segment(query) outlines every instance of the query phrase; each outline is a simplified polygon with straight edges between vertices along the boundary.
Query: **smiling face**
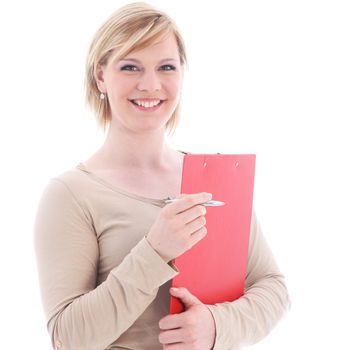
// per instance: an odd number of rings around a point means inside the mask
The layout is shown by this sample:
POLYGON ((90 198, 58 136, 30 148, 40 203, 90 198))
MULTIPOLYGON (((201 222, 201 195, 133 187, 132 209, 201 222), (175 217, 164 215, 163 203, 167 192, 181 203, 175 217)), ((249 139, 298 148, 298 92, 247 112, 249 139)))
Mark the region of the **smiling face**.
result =
POLYGON ((183 67, 180 62, 178 48, 174 35, 169 35, 166 39, 153 45, 140 50, 133 51, 121 59, 114 62, 109 62, 103 66, 98 66, 96 72, 96 81, 100 91, 107 95, 112 114, 112 123, 118 122, 118 125, 134 130, 151 130, 165 128, 165 124, 171 117, 180 99, 183 76, 183 67))

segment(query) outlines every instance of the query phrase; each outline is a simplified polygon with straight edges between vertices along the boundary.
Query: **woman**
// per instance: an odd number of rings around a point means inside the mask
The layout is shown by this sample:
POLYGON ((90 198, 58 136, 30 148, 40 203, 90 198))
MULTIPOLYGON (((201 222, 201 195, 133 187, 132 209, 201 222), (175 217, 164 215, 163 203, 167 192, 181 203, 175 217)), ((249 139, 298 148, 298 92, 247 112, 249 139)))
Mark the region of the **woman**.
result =
POLYGON ((96 113, 100 125, 108 129, 106 140, 100 149, 86 161, 52 179, 43 193, 37 214, 35 228, 35 242, 42 298, 47 320, 47 326, 55 349, 153 349, 221 349, 239 349, 242 344, 252 344, 266 335, 282 316, 288 304, 288 298, 283 279, 264 240, 254 214, 252 222, 245 295, 234 302, 212 305, 204 305, 186 289, 169 290, 172 278, 178 273, 171 260, 189 249, 205 236, 205 208, 202 204, 212 198, 210 193, 180 194, 183 153, 170 148, 165 141, 165 132, 175 129, 179 116, 179 107, 186 55, 182 38, 173 21, 165 14, 144 3, 135 3, 123 7, 109 18, 96 34, 88 53, 86 75, 86 94, 88 103, 96 113), (178 315, 168 315, 170 294, 181 299, 187 310, 178 315), (176 202, 165 205, 164 200, 170 196, 179 198, 176 202))

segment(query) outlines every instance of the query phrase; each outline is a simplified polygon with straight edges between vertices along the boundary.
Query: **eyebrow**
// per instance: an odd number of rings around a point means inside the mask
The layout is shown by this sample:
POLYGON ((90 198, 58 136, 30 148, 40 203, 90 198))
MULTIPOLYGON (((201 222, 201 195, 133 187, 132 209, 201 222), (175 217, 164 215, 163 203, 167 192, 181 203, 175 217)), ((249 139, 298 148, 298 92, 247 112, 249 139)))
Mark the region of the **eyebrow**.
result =
MULTIPOLYGON (((123 59, 118 60, 121 61, 130 61, 138 63, 141 63, 141 61, 137 59, 133 58, 125 58, 123 59)), ((178 59, 170 58, 166 58, 159 61, 159 63, 161 63, 167 61, 172 61, 179 62, 179 60, 178 59)))

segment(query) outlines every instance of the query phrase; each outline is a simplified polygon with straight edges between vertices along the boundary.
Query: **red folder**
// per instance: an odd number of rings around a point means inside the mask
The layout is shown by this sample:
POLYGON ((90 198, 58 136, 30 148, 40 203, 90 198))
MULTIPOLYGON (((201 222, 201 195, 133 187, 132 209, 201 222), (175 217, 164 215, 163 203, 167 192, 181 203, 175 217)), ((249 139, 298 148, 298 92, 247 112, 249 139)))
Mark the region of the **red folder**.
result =
MULTIPOLYGON (((225 201, 225 206, 207 207, 206 219, 207 235, 199 242, 189 250, 175 259, 174 263, 180 272, 172 281, 172 287, 185 287, 195 296, 205 304, 212 304, 235 300, 243 295, 246 272, 253 196, 255 165, 255 155, 201 154, 186 154, 184 159, 182 176, 181 193, 190 194, 200 192, 209 192, 213 194, 212 200, 225 201)), ((178 313, 183 311, 183 305, 178 299, 171 296, 170 305, 170 313, 178 313)))

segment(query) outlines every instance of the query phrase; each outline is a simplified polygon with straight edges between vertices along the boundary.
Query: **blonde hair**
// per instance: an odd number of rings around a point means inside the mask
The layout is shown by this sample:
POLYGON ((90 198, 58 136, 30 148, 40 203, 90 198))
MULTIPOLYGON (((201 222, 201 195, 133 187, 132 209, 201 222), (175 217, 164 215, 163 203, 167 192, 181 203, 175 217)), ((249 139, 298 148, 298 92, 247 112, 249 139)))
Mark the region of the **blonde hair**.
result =
MULTIPOLYGON (((160 41, 172 33, 175 37, 178 47, 181 65, 187 64, 187 60, 184 42, 182 37, 174 21, 166 14, 143 2, 137 2, 123 6, 110 17, 99 29, 96 33, 91 43, 86 62, 85 82, 86 102, 89 107, 95 112, 98 124, 105 130, 112 118, 109 103, 107 98, 101 99, 99 90, 95 78, 96 69, 98 65, 105 65, 110 58, 113 61, 121 59, 135 49, 141 49, 160 41), (113 57, 110 57, 112 52, 115 48, 119 49, 113 57)), ((180 104, 179 102, 171 117, 166 124, 166 130, 169 134, 175 130, 178 124, 180 116, 180 104)))

